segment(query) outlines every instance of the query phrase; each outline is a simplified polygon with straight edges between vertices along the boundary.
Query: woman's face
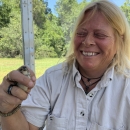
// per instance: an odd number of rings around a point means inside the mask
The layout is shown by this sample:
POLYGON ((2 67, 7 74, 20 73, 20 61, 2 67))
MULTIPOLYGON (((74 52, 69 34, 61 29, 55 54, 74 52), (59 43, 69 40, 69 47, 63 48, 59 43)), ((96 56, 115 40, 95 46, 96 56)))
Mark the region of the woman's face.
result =
MULTIPOLYGON (((78 27, 74 40, 74 53, 78 62, 80 66, 83 70, 96 70, 98 71, 103 70, 105 71, 112 60, 116 52, 116 47, 115 42, 114 31, 113 29, 104 17, 100 12, 96 12, 94 16, 88 21, 83 24, 79 27, 78 27)), ((87 19, 89 17, 89 13, 86 13, 84 19, 87 19)))

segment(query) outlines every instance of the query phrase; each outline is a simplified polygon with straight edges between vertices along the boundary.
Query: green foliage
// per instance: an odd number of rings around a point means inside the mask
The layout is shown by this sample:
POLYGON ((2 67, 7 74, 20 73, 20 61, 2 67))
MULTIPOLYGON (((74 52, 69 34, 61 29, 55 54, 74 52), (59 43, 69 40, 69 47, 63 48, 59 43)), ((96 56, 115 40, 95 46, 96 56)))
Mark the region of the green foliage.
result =
POLYGON ((43 26, 45 22, 46 18, 45 19, 46 5, 42 2, 44 1, 38 0, 33 0, 33 18, 34 22, 39 28, 43 28, 43 26))
POLYGON ((20 3, 16 0, 12 1, 9 3, 5 0, 5 1, 3 0, 3 4, 4 3, 8 6, 6 7, 11 7, 10 18, 9 16, 10 22, 8 25, 9 26, 2 26, 2 28, 0 30, 0 57, 15 57, 21 55, 20 58, 22 55, 22 51, 23 53, 22 47, 23 49, 22 44, 22 40, 21 23, 20 25, 21 21, 20 10, 19 5, 20 3))
POLYGON ((21 28, 20 19, 19 15, 15 15, 15 18, 11 18, 10 20, 11 20, 9 25, 7 26, 9 27, 3 27, 0 31, 0 38, 1 36, 0 43, 0 57, 14 57, 18 55, 22 55, 22 43, 21 28))
POLYGON ((50 58, 49 57, 53 58, 57 57, 57 54, 55 52, 53 47, 49 47, 49 48, 45 45, 43 45, 37 49, 36 52, 35 58, 37 59, 42 58, 46 58, 44 57, 48 58, 46 57, 50 58))
POLYGON ((124 12, 128 20, 128 21, 130 25, 130 4, 129 0, 126 0, 123 6, 121 6, 121 8, 124 12))
MULTIPOLYGON (((33 25, 34 31, 35 55, 35 58, 40 59, 38 58, 51 57, 61 57, 65 55, 67 51, 68 45, 70 42, 71 35, 73 30, 73 26, 76 20, 78 15, 83 8, 88 2, 84 0, 78 4, 77 0, 57 0, 55 8, 55 9, 57 13, 56 17, 55 15, 51 13, 51 9, 48 7, 48 3, 43 0, 32 0, 33 2, 33 11, 34 27, 33 25)), ((22 57, 23 53, 21 23, 20 0, 0 0, 1 4, 0 5, 0 57, 22 57)), ((130 7, 129 0, 126 0, 125 4, 121 7, 122 9, 125 13, 127 17, 129 22, 130 22, 130 7)))
POLYGON ((46 2, 42 1, 33 0, 34 4, 33 12, 34 22, 37 26, 38 27, 37 32, 35 29, 35 52, 36 50, 35 56, 36 58, 49 57, 60 57, 64 51, 64 40, 62 32, 57 22, 57 18, 51 14, 51 10, 47 7, 49 5, 46 2))
POLYGON ((64 32, 64 37, 66 41, 67 45, 70 41, 70 39, 74 24, 76 20, 76 19, 80 12, 83 7, 87 4, 85 0, 82 1, 84 2, 78 3, 77 0, 57 0, 57 2, 55 8, 57 12, 59 21, 59 24, 62 28, 63 34, 64 32))
POLYGON ((66 51, 65 46, 65 40, 63 36, 64 36, 62 30, 61 31, 61 27, 58 26, 58 21, 56 17, 54 16, 53 15, 51 20, 48 18, 50 17, 49 15, 47 19, 46 17, 46 22, 44 24, 44 30, 40 29, 39 28, 35 36, 35 42, 36 54, 36 58, 47 57, 60 57, 64 55, 65 55, 66 51), (40 52, 41 51, 43 52, 40 52))
POLYGON ((0 1, 1 5, 0 3, 0 28, 7 26, 10 22, 10 19, 11 7, 7 5, 7 4, 2 1, 0 1))
POLYGON ((66 42, 65 44, 64 34, 62 30, 61 26, 58 26, 58 21, 57 17, 53 16, 52 20, 50 21, 48 18, 45 24, 45 28, 44 33, 42 37, 43 42, 49 46, 49 47, 53 47, 54 49, 54 53, 55 51, 58 57, 59 57, 63 55, 64 55, 65 51, 65 46, 66 42))

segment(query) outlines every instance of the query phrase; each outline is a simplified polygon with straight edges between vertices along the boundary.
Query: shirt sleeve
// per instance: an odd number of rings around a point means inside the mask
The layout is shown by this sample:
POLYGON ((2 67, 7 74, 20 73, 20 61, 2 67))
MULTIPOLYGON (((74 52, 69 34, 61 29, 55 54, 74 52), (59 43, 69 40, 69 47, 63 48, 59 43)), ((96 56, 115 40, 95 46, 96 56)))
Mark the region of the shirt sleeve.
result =
POLYGON ((124 112, 124 119, 123 119, 125 123, 126 129, 130 129, 130 78, 126 78, 125 91, 124 90, 125 96, 124 104, 125 102, 124 107, 125 105, 124 109, 125 107, 124 112))

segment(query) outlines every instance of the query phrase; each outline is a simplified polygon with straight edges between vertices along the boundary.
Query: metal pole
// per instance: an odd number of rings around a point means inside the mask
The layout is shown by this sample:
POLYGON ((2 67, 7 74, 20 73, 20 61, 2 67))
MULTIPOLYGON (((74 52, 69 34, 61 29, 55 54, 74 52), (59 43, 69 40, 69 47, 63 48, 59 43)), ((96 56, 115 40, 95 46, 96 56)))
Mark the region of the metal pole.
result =
POLYGON ((33 26, 33 22, 32 7, 32 0, 21 0, 21 17, 22 15, 21 19, 22 17, 21 23, 22 21, 22 29, 23 43, 23 47, 24 61, 24 65, 28 66, 30 68, 35 72, 35 64, 34 51, 35 53, 34 46, 34 39, 33 26))
MULTIPOLYGON (((33 26, 33 22, 32 7, 32 0, 21 0, 21 8, 22 24, 22 30, 23 42, 24 58, 24 64, 30 68, 35 72, 35 65, 34 50, 34 39, 33 26)), ((43 127, 39 129, 39 130, 43 130, 43 127)))

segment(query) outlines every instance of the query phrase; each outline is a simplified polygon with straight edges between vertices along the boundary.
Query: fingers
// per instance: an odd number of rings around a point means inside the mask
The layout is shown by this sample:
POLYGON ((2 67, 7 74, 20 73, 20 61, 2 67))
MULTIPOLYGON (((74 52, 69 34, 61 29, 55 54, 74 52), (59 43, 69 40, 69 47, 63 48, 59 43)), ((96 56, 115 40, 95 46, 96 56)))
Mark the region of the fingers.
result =
POLYGON ((12 96, 13 98, 13 96, 17 98, 21 101, 21 100, 25 100, 26 99, 29 92, 30 92, 31 88, 29 88, 26 92, 24 91, 20 88, 13 83, 15 82, 8 82, 5 78, 4 81, 1 85, 0 87, 2 90, 2 92, 3 90, 5 94, 6 93, 8 95, 12 96))
POLYGON ((28 69, 30 73, 30 77, 33 82, 37 81, 36 80, 36 78, 34 73, 29 67, 28 69))
MULTIPOLYGON (((12 71, 8 74, 9 80, 8 80, 11 84, 11 80, 13 82, 18 82, 18 83, 28 87, 28 88, 32 88, 34 85, 36 80, 35 76, 33 72, 30 73, 30 78, 29 78, 21 73, 17 70, 13 70, 15 71, 12 71)), ((7 80, 7 76, 3 79, 6 80, 7 80)))
POLYGON ((28 92, 25 93, 25 91, 23 91, 18 87, 14 85, 11 84, 11 86, 10 84, 7 90, 7 94, 14 96, 20 99, 21 100, 25 100, 26 99, 29 92, 29 89, 28 92))
POLYGON ((14 96, 12 96, 4 92, 3 90, 3 93, 1 89, 0 96, 0 111, 4 113, 7 113, 14 109, 14 108, 20 104, 21 104, 22 100, 21 100, 18 98, 14 96))
POLYGON ((30 69, 25 66, 22 67, 21 66, 18 70, 14 70, 7 74, 8 75, 4 77, 2 84, 0 84, 0 111, 4 112, 4 110, 7 112, 11 111, 11 110, 17 106, 19 105, 17 104, 21 104, 21 102, 27 98, 28 94, 34 86, 35 84, 36 78, 34 72, 30 69), (26 91, 23 89, 20 88, 24 88, 22 87, 27 88, 26 91), (25 70, 23 69, 27 69, 27 73, 26 75, 26 70, 24 71, 25 70), (22 72, 21 74, 22 68, 24 72, 23 73, 22 72), (28 73, 30 75, 27 75, 28 73))
MULTIPOLYGON (((30 69, 25 66, 20 67, 18 70, 14 70, 7 74, 7 77, 6 75, 3 81, 3 86, 5 86, 4 88, 5 92, 7 92, 9 84, 11 84, 19 87, 24 90, 24 91, 28 93, 32 87, 34 87, 36 79, 34 72, 30 69)), ((9 90, 13 88, 12 87, 10 88, 9 89, 9 90)))
MULTIPOLYGON (((14 96, 12 96, 4 92, 2 93, 0 93, 0 100, 1 98, 0 103, 2 104, 7 104, 12 105, 17 104, 15 105, 21 104, 22 100, 19 100, 21 99, 14 96)), ((5 105, 1 105, 3 106, 5 105)))
POLYGON ((11 94, 16 97, 20 99, 21 100, 25 100, 27 98, 28 94, 29 93, 26 93, 22 90, 16 86, 13 86, 11 90, 11 94))

